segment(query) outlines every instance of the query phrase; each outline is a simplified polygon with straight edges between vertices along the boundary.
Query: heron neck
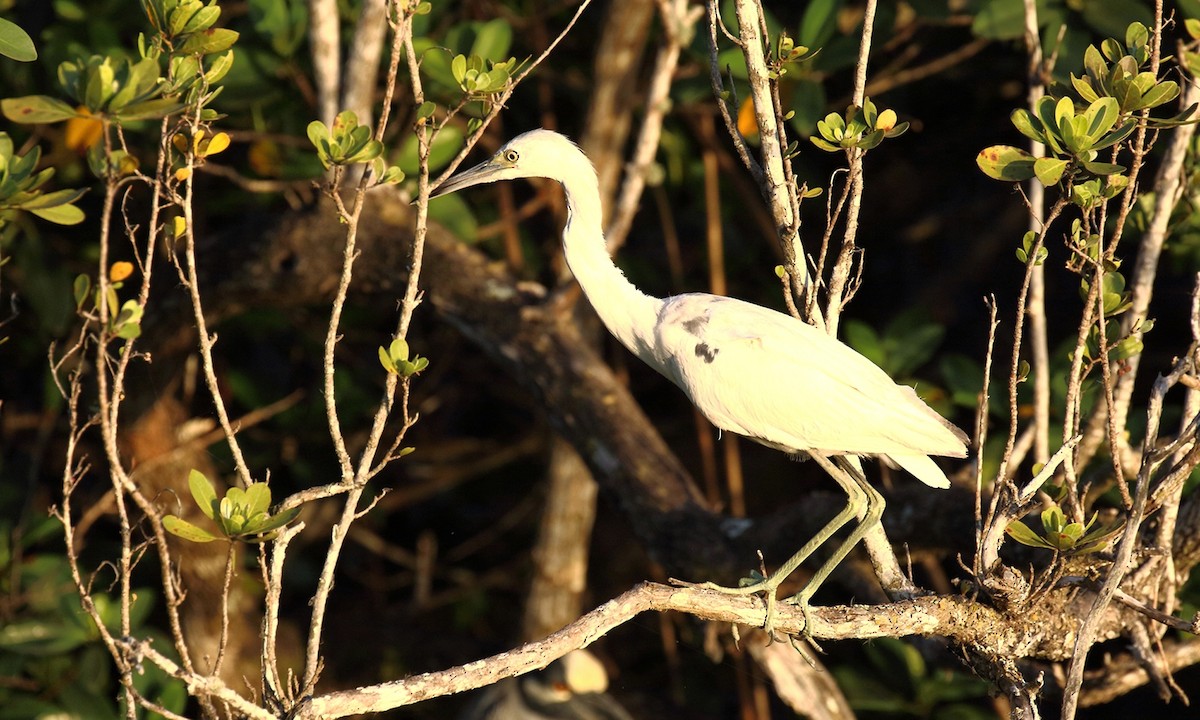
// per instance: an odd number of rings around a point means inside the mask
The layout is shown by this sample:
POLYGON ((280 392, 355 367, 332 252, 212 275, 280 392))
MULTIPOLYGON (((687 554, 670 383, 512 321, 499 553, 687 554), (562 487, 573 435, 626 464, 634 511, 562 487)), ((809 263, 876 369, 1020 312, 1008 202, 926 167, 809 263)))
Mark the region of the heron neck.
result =
POLYGON ((654 330, 663 302, 638 290, 615 264, 607 248, 602 229, 602 217, 598 186, 593 172, 583 176, 591 178, 591 183, 563 182, 568 208, 568 219, 563 231, 564 251, 567 264, 593 307, 609 331, 630 351, 653 366, 654 330))

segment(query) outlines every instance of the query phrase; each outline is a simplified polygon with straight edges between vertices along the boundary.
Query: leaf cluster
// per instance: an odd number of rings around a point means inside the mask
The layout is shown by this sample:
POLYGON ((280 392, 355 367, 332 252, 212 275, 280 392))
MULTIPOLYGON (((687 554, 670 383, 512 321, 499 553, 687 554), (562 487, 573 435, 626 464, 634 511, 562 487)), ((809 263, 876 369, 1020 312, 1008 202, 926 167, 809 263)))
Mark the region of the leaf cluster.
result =
MULTIPOLYGON (((141 335, 140 323, 144 314, 144 309, 135 299, 130 299, 121 304, 117 293, 123 286, 123 281, 132 274, 133 265, 125 260, 113 264, 109 272, 109 280, 104 297, 103 304, 108 308, 109 316, 108 330, 110 335, 125 340, 133 340, 141 335)), ((85 302, 91 296, 94 310, 98 314, 102 305, 101 287, 97 284, 93 293, 90 276, 80 273, 73 282, 73 293, 77 311, 81 311, 85 302)))
POLYGON ((229 50, 238 39, 239 33, 229 29, 213 27, 221 15, 216 0, 210 0, 206 3, 201 0, 141 0, 142 7, 156 33, 156 39, 163 41, 174 55, 207 55, 229 50))
POLYGON ((414 356, 410 361, 408 343, 404 340, 396 337, 387 348, 379 347, 378 351, 381 364, 388 373, 395 374, 407 378, 419 373, 428 367, 429 363, 428 359, 420 356, 414 356))
MULTIPOLYGON (((1101 151, 1114 149, 1134 132, 1140 121, 1134 114, 1160 106, 1179 96, 1178 82, 1159 79, 1154 73, 1141 69, 1150 61, 1148 29, 1135 21, 1128 26, 1124 45, 1111 37, 1102 42, 1100 48, 1090 45, 1084 55, 1085 74, 1081 77, 1071 76, 1072 86, 1082 101, 1079 105, 1061 88, 1039 99, 1032 110, 1016 109, 1009 118, 1020 134, 1045 146, 1048 156, 1036 158, 1026 150, 1008 145, 998 145, 986 148, 977 155, 976 164, 988 176, 1001 181, 1022 182, 1036 177, 1044 186, 1054 186, 1066 179, 1073 191, 1072 201, 1085 208, 1113 197, 1129 184, 1122 165, 1097 160, 1101 151)), ((1190 108, 1172 118, 1146 120, 1152 127, 1164 127, 1185 122, 1194 109, 1190 108)))
POLYGON ((173 99, 161 97, 160 70, 157 60, 146 58, 136 61, 94 55, 86 59, 61 63, 58 69, 58 79, 65 93, 80 106, 78 110, 60 99, 43 95, 4 99, 0 103, 5 116, 14 122, 29 123, 53 123, 77 117, 101 116, 119 124, 163 116, 178 111, 182 106, 173 99))
POLYGON ((1056 504, 1043 511, 1040 516, 1044 534, 1038 534, 1022 522, 1015 520, 1009 524, 1005 531, 1008 536, 1020 543, 1031 547, 1049 549, 1063 554, 1078 555, 1094 553, 1102 549, 1122 531, 1123 523, 1096 526, 1097 514, 1093 514, 1088 523, 1068 522, 1061 508, 1056 504))
POLYGON ((73 204, 87 191, 79 189, 68 189, 46 192, 41 187, 55 175, 54 167, 36 171, 41 155, 40 147, 35 146, 25 155, 17 154, 11 138, 7 133, 0 132, 0 230, 22 212, 28 212, 48 221, 63 225, 76 225, 84 219, 84 213, 73 204))
MULTIPOLYGON (((50 538, 61 537, 62 527, 58 518, 44 515, 15 527, 8 521, 0 522, 0 594, 12 600, 5 609, 5 621, 0 627, 0 662, 9 681, 0 685, 0 716, 7 718, 75 717, 114 720, 124 716, 112 699, 117 693, 110 667, 112 662, 92 618, 80 611, 78 596, 74 592, 70 566, 60 541, 52 545, 50 538)), ((131 680, 136 689, 176 714, 184 712, 188 695, 184 682, 171 678, 155 665, 147 664, 144 672, 132 674, 131 680)), ((152 587, 134 587, 129 608, 130 629, 136 633, 157 636, 150 623, 158 595, 152 587)), ((94 592, 92 596, 98 619, 113 634, 122 628, 122 605, 109 594, 94 592)), ((17 518, 22 497, 12 495, 0 500, 0 516, 17 518)))
POLYGON ((216 523, 219 535, 199 527, 174 515, 168 515, 163 518, 163 527, 176 536, 195 542, 209 542, 220 539, 264 542, 274 538, 276 531, 289 523, 299 515, 300 508, 294 508, 271 515, 269 511, 271 500, 271 491, 266 483, 251 483, 244 489, 231 486, 223 498, 218 499, 213 485, 203 473, 194 469, 189 473, 189 488, 196 504, 205 515, 216 523))
POLYGON ((904 133, 909 127, 909 122, 897 123, 896 113, 889 109, 879 112, 870 98, 865 98, 862 107, 851 105, 842 115, 831 113, 817 123, 818 134, 810 137, 810 141, 817 147, 828 152, 833 152, 855 148, 865 151, 876 147, 883 139, 896 137, 904 133))

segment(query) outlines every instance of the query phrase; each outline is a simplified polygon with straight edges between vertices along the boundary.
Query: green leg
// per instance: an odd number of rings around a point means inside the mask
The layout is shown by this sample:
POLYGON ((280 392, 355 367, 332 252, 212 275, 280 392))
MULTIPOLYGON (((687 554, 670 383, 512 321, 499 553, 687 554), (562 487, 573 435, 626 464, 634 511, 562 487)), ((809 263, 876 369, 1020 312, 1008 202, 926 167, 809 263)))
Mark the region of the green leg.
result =
MULTIPOLYGON (((859 513, 864 504, 870 505, 871 497, 862 490, 863 485, 882 502, 882 498, 864 481, 860 484, 847 479, 844 472, 835 466, 826 458, 814 455, 814 459, 847 491, 848 505, 832 519, 798 551, 774 572, 761 581, 737 587, 728 587, 709 582, 703 583, 698 586, 733 595, 746 595, 764 593, 766 598, 766 620, 764 628, 773 639, 773 624, 777 590, 784 580, 820 546, 859 513)), ((816 576, 796 597, 815 590, 838 562, 827 562, 818 573, 820 580, 816 576)), ((835 559, 839 562, 860 538, 865 531, 861 522, 846 543, 838 549, 835 559)), ((805 633, 808 627, 807 602, 801 602, 801 608, 805 615, 805 633)))
POLYGON ((805 634, 808 635, 810 626, 809 607, 811 598, 832 572, 871 528, 880 521, 885 505, 884 498, 870 485, 859 471, 843 460, 836 465, 827 458, 814 456, 815 460, 844 488, 854 503, 859 498, 865 506, 860 522, 813 576, 805 587, 787 601, 799 606, 805 618, 805 634))

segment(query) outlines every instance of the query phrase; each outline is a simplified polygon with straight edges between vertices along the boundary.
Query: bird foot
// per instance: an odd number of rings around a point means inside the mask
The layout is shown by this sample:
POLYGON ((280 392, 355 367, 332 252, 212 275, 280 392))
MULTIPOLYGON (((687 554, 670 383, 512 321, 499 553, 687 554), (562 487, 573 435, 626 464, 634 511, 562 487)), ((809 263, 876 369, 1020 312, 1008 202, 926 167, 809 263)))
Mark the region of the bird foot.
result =
POLYGON ((786 604, 797 606, 801 613, 804 622, 802 630, 799 635, 819 652, 823 654, 824 652, 820 646, 814 639, 812 635, 812 619, 810 597, 810 593, 806 592, 807 588, 785 600, 786 604))
POLYGON ((765 605, 765 619, 762 628, 768 636, 770 642, 775 642, 779 640, 775 633, 775 621, 776 615, 778 583, 757 573, 752 573, 752 575, 741 579, 737 587, 723 586, 710 581, 697 583, 688 582, 671 579, 670 583, 681 586, 716 591, 724 594, 741 596, 762 594, 765 605))

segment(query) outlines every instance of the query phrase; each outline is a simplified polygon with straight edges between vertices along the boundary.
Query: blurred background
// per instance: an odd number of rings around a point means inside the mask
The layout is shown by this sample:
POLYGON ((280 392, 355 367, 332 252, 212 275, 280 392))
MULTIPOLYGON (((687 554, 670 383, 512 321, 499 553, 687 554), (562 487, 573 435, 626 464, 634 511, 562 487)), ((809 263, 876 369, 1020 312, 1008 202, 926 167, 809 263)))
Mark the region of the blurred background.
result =
MULTIPOLYGON (((565 621, 639 583, 670 575, 640 540, 611 491, 595 489, 547 420, 547 407, 428 303, 418 309, 409 344, 432 364, 413 384, 411 405, 421 416, 404 441, 416 450, 374 480, 389 491, 358 524, 344 553, 330 610, 323 689, 372 683, 468 662, 553 630, 565 621), (549 548, 566 553, 585 586, 536 590, 567 598, 548 610, 530 602, 549 548), (561 496, 576 512, 566 546, 539 544, 551 516, 546 501, 555 478, 582 477, 561 496)), ((997 346, 1004 347, 1023 264, 1013 257, 1028 219, 1020 194, 980 173, 974 157, 989 144, 1023 144, 1008 115, 1025 104, 1026 74, 1019 0, 882 0, 866 94, 912 128, 868 155, 860 234, 862 285, 846 311, 841 336, 963 428, 972 428, 988 329, 987 296, 995 296, 1002 320, 997 346)), ((238 417, 267 408, 240 433, 251 468, 268 469, 277 496, 338 478, 318 385, 330 285, 289 286, 262 276, 300 262, 267 239, 320 198, 313 184, 323 173, 304 130, 316 116, 307 7, 301 0, 221 1, 222 25, 241 33, 217 108, 232 147, 208 162, 197 181, 197 225, 224 399, 238 417)), ((80 615, 63 559, 60 526, 46 515, 61 487, 65 409, 48 371, 47 348, 77 327, 71 279, 96 265, 100 192, 79 201, 88 220, 70 228, 34 222, 1 237, 0 486, 0 717, 117 717, 111 662, 80 615)), ((784 309, 775 267, 783 261, 769 214, 722 126, 710 84, 707 30, 702 18, 678 62, 654 167, 617 263, 648 294, 713 291, 784 309)), ((595 0, 551 57, 515 93, 469 162, 478 161, 520 131, 547 126, 578 140, 599 166, 610 206, 645 106, 646 82, 664 34, 655 3, 644 0, 595 0)), ((610 692, 637 718, 752 718, 792 716, 729 633, 681 615, 644 615, 612 632, 593 648, 610 676, 610 692)), ((751 518, 832 494, 833 485, 774 451, 718 433, 698 421, 686 398, 601 332, 580 301, 582 331, 630 390, 714 509, 751 518)), ((162 298, 146 319, 144 347, 154 358, 131 382, 124 450, 136 465, 169 455, 178 478, 202 462, 214 478, 233 466, 222 442, 180 455, 181 443, 214 427, 188 344, 194 334, 169 268, 157 279, 162 298)), ((987 688, 936 642, 829 643, 821 659, 861 718, 988 718, 1008 715, 987 688)), ((842 160, 809 144, 817 120, 848 105, 864 8, 857 0, 765 1, 769 27, 821 52, 791 67, 780 88, 799 151, 793 170, 808 186, 828 188, 842 160)), ((565 209, 555 186, 515 183, 431 202, 432 220, 521 281, 553 290, 570 286, 557 240, 565 209)), ((41 56, 33 63, 0 62, 2 95, 57 94, 56 67, 79 56, 134 54, 147 20, 129 0, 0 0, 0 13, 31 33, 41 56)), ((453 103, 446 49, 497 59, 537 56, 568 21, 577 3, 552 0, 466 0, 433 4, 415 31, 426 45, 425 90, 434 102, 453 103)), ((375 348, 394 328, 399 285, 352 292, 338 357, 339 410, 351 435, 366 427, 382 389, 375 348)), ((1147 379, 1187 345, 1189 296, 1200 261, 1200 232, 1184 217, 1168 245, 1151 313, 1158 325, 1145 339, 1147 379)), ((1153 16, 1139 0, 1039 1, 1047 43, 1058 39, 1056 81, 1080 73, 1084 48, 1153 16)), ((336 509, 306 510, 307 529, 291 546, 283 609, 295 650, 336 509)), ((93 185, 84 155, 99 131, 74 120, 43 126, 0 125, 19 143, 37 140, 60 188, 93 185)), ((1077 276, 1061 270, 1061 243, 1047 265, 1047 305, 1053 363, 1067 364, 1080 300, 1077 276)), ((962 573, 954 556, 971 550, 936 534, 910 538, 923 584, 947 592, 962 573)), ((102 477, 80 488, 90 531, 81 557, 97 566, 111 554, 112 509, 102 477)), ((401 90, 394 102, 388 159, 415 177, 412 97, 401 90)), ((1080 717, 1127 717, 1152 701, 1156 717, 1187 717, 1181 704, 1163 706, 1145 689, 1080 717)), ((390 713, 389 718, 453 718, 472 698, 447 697, 390 713)), ((803 204, 802 237, 811 253, 825 231, 827 193, 803 204)), ((149 561, 142 574, 142 628, 162 622, 149 561)), ((747 99, 741 58, 730 44, 720 58, 739 101, 747 99)), ((466 125, 442 136, 432 158, 438 173, 461 147, 466 125)), ((238 579, 251 599, 259 579, 255 554, 248 552, 238 579)), ((359 13, 358 0, 337 4, 346 43, 359 13)), ((156 122, 126 132, 152 158, 156 122)), ((133 192, 125 205, 130 218, 144 216, 146 196, 133 192)), ((245 632, 257 633, 254 600, 247 600, 245 632)), ((297 277, 337 277, 337 262, 297 277)), ((201 614, 214 610, 198 589, 189 601, 201 614)), ((853 593, 833 588, 817 601, 849 601, 853 593)), ((182 689, 159 677, 165 697, 183 699, 182 689)), ((1184 688, 1200 688, 1194 669, 1176 678, 1184 688)), ((1197 2, 1178 2, 1169 8, 1196 17, 1197 2)), ((753 146, 754 122, 743 116, 738 124, 753 146)), ((1130 249, 1143 217, 1135 211, 1130 249)))

